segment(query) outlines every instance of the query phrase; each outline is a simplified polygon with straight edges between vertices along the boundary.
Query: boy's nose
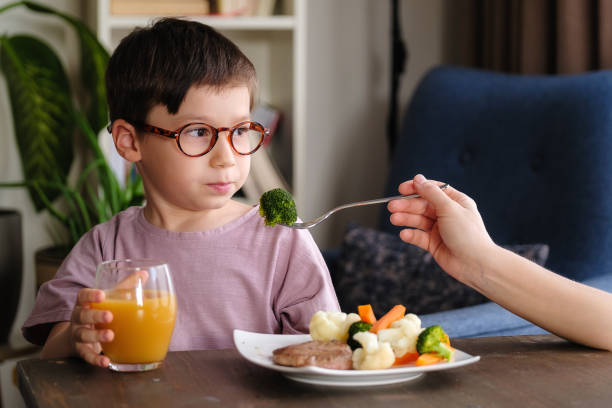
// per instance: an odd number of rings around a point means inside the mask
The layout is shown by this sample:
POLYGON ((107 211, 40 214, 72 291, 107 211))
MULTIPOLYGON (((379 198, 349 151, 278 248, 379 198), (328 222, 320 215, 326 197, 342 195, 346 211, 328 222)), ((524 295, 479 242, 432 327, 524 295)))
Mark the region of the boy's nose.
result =
POLYGON ((218 139, 214 147, 209 153, 211 155, 211 165, 215 167, 224 167, 231 166, 235 164, 235 153, 231 145, 229 132, 224 131, 218 133, 218 139))

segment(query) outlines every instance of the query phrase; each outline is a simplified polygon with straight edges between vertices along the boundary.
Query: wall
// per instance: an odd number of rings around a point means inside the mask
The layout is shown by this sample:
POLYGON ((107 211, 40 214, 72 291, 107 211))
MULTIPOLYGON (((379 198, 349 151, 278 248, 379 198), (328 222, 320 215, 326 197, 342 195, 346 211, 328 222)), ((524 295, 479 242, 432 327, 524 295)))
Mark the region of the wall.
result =
MULTIPOLYGON (((36 214, 26 191, 22 189, 0 189, 0 208, 17 208, 22 213, 23 243, 23 275, 20 303, 10 340, 12 346, 19 347, 27 344, 22 337, 19 329, 29 314, 34 304, 35 288, 34 253, 37 249, 52 244, 48 232, 49 218, 44 214, 36 214)), ((75 77, 78 64, 78 43, 71 30, 57 19, 31 12, 22 6, 8 11, 0 15, 1 34, 27 33, 36 35, 48 42, 57 52, 71 77, 75 77)), ((22 181, 21 164, 16 145, 8 92, 4 77, 0 76, 0 149, 0 181, 22 181)), ((45 0, 40 2, 57 8, 68 13, 79 15, 80 7, 78 0, 45 0)), ((0 8, 12 1, 0 0, 0 8)))
MULTIPOLYGON (((344 203, 381 197, 384 189, 388 164, 386 134, 387 109, 390 84, 390 2, 382 0, 309 0, 307 11, 307 45, 308 63, 306 71, 308 88, 306 97, 307 139, 305 158, 308 171, 304 182, 309 193, 305 212, 297 208, 302 219, 311 219, 334 207, 344 203)), ((398 115, 401 116, 418 81, 428 69, 447 60, 445 44, 446 31, 444 25, 448 3, 444 0, 400 0, 401 31, 410 55, 401 80, 398 115)), ((376 227, 380 211, 386 211, 384 204, 341 211, 311 231, 321 249, 336 247, 341 241, 346 223, 353 220, 365 226, 376 227)))
MULTIPOLYGON (((306 44, 307 66, 305 70, 307 88, 305 102, 306 118, 304 142, 301 154, 306 170, 299 172, 304 178, 297 183, 303 183, 302 191, 309 192, 298 203, 298 212, 303 219, 311 219, 343 203, 377 197, 381 194, 385 174, 386 150, 384 135, 386 109, 388 55, 385 37, 387 31, 385 17, 388 12, 388 3, 365 0, 309 0, 306 15, 306 44)), ((336 246, 346 221, 356 219, 363 224, 372 224, 376 217, 376 208, 370 208, 366 210, 354 209, 342 211, 310 231, 321 248, 336 246)))
POLYGON ((430 0, 426 1, 414 0, 400 0, 400 7, 402 30, 402 36, 406 44, 409 55, 401 83, 399 99, 400 103, 399 114, 405 111, 412 94, 422 77, 428 70, 437 65, 451 62, 452 54, 452 47, 449 36, 450 32, 449 26, 453 24, 452 16, 448 16, 450 2, 455 0, 430 0))

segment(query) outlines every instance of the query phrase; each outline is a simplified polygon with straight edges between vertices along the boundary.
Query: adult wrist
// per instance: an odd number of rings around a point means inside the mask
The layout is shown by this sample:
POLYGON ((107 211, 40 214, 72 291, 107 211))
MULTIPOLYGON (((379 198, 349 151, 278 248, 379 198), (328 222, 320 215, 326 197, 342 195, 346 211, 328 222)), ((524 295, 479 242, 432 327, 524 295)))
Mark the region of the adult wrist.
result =
POLYGON ((491 241, 490 244, 479 249, 478 252, 474 258, 474 263, 472 273, 470 273, 470 282, 465 282, 470 286, 487 296, 487 289, 492 276, 498 273, 500 264, 504 262, 503 259, 507 251, 503 248, 491 241))

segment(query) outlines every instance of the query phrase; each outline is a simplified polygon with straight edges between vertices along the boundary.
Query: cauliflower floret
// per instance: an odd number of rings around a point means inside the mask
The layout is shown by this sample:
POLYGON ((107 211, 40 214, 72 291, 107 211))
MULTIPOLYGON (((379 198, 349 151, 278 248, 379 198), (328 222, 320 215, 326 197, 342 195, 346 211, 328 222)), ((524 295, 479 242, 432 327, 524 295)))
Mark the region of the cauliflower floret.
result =
POLYGON ((361 320, 359 316, 355 313, 351 313, 347 314, 342 312, 334 311, 318 311, 313 316, 309 326, 310 334, 313 340, 318 340, 322 341, 335 340, 346 342, 348 338, 348 330, 351 324, 361 320))
POLYGON ((389 343, 396 357, 400 357, 409 352, 413 353, 416 352, 416 345, 417 339, 422 330, 420 318, 414 314, 407 314, 406 316, 392 323, 390 328, 384 329, 378 331, 378 337, 379 341, 389 343))
POLYGON ((353 338, 361 344, 362 348, 355 349, 352 357, 354 369, 363 370, 384 369, 392 366, 395 360, 395 356, 389 343, 385 342, 379 342, 376 334, 368 332, 359 332, 353 335, 353 338))

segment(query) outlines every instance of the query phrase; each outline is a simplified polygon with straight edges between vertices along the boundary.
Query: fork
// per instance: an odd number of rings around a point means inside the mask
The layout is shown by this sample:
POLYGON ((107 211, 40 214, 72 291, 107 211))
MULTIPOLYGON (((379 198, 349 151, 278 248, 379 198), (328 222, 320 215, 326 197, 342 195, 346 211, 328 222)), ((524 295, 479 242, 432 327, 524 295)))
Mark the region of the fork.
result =
MULTIPOLYGON (((339 206, 308 222, 297 222, 290 225, 278 224, 287 227, 297 229, 308 229, 313 227, 320 223, 336 212, 344 209, 361 206, 384 203, 398 199, 406 199, 420 197, 419 194, 412 194, 410 195, 400 195, 376 199, 365 201, 350 203, 339 206)), ((440 185, 440 189, 445 189, 449 186, 448 182, 444 184, 440 185)))

